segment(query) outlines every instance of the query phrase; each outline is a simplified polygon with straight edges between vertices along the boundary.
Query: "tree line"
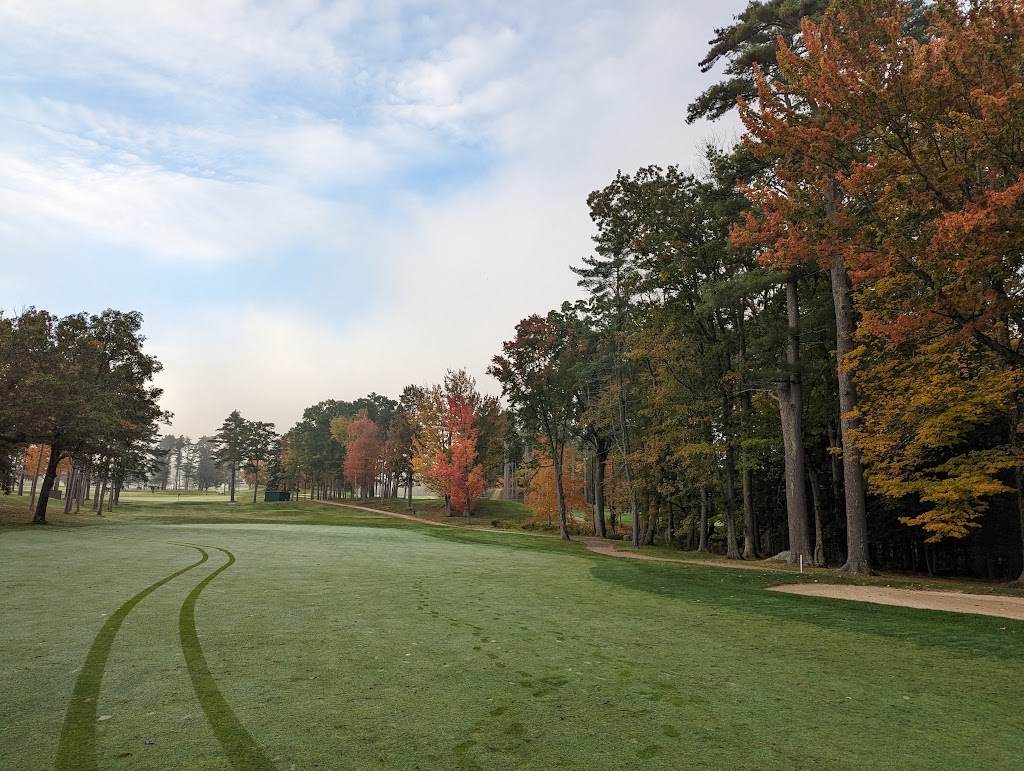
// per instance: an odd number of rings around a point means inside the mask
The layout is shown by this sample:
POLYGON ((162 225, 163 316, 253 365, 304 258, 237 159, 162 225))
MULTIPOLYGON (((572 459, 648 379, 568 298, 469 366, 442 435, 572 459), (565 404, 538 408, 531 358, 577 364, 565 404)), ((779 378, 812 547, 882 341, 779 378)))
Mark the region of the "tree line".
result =
POLYGON ((715 118, 737 108, 747 133, 735 148, 707 147, 700 173, 653 165, 617 177, 587 199, 596 230, 594 252, 574 269, 586 299, 522 321, 491 365, 520 427, 540 441, 554 468, 563 537, 569 527, 560 476, 566 447, 585 448, 591 459, 590 490, 596 534, 603 534, 607 475, 619 478, 617 507, 630 513, 633 544, 663 540, 707 551, 713 523, 724 527, 714 538, 729 558, 749 558, 788 550, 787 557, 868 574, 872 566, 1014 577, 1021 569, 1024 507, 1021 340, 1024 244, 1024 3, 995 0, 920 2, 881 0, 788 3, 752 1, 731 25, 717 30, 702 69, 724 62, 724 78, 689 105, 688 119, 715 118))
POLYGON ((7 494, 12 490, 16 469, 24 468, 26 450, 34 446, 37 460, 36 469, 44 474, 35 501, 33 522, 44 523, 50 497, 61 463, 69 464, 65 512, 74 504, 80 507, 91 484, 96 488, 93 504, 97 510, 114 505, 124 483, 133 476, 150 474, 159 425, 171 417, 158 406, 161 390, 150 385, 153 376, 161 370, 160 362, 142 351, 141 313, 110 310, 94 315, 82 313, 61 317, 33 308, 11 317, 0 316, 0 486, 7 494))
POLYGON ((475 499, 490 487, 552 505, 563 538, 583 529, 614 538, 623 519, 634 544, 661 543, 747 559, 775 555, 867 574, 875 567, 1024 578, 1024 453, 1021 449, 1024 304, 1024 3, 1005 0, 800 0, 754 0, 731 24, 716 30, 701 68, 723 65, 723 78, 688 105, 688 119, 717 118, 737 109, 747 133, 734 147, 707 146, 700 171, 653 165, 622 173, 587 198, 594 229, 594 251, 573 268, 584 298, 521 321, 489 365, 507 405, 481 393, 465 371, 450 371, 439 385, 408 385, 396 401, 373 393, 355 401, 327 400, 307 408, 286 433, 233 412, 215 435, 196 444, 170 436, 158 447, 159 391, 148 384, 160 363, 142 353, 138 314, 56 317, 34 309, 0 323, 0 483, 10 490, 16 459, 31 445, 49 448, 35 519, 42 521, 59 463, 70 460, 72 480, 101 479, 113 498, 130 474, 157 479, 170 467, 200 485, 220 468, 234 497, 238 474, 253 486, 308 491, 313 498, 411 496, 418 481, 444 499, 449 513, 471 515, 475 499))
POLYGON ((281 437, 279 459, 281 489, 309 490, 315 500, 347 496, 364 498, 405 496, 411 508, 413 485, 422 484, 445 501, 447 513, 471 516, 476 500, 486 488, 504 483, 509 454, 508 427, 497 397, 481 395, 473 378, 463 370, 449 371, 441 384, 406 386, 397 401, 374 393, 354 401, 326 400, 306 408, 300 421, 281 437))

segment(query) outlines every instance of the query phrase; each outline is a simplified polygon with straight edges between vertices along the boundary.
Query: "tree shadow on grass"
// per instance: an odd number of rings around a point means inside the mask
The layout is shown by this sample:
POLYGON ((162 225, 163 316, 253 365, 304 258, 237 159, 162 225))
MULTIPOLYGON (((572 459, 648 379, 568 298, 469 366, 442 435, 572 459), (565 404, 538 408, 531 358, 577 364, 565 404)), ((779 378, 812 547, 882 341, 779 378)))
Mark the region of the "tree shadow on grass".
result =
POLYGON ((701 604, 703 611, 724 610, 761 617, 780 627, 786 624, 808 624, 834 631, 862 635, 873 635, 929 648, 937 648, 965 655, 1019 662, 1024 635, 1024 622, 996 617, 925 610, 836 599, 798 596, 765 591, 767 587, 779 584, 779 573, 733 570, 696 566, 604 559, 595 562, 590 573, 597 579, 627 589, 701 604))

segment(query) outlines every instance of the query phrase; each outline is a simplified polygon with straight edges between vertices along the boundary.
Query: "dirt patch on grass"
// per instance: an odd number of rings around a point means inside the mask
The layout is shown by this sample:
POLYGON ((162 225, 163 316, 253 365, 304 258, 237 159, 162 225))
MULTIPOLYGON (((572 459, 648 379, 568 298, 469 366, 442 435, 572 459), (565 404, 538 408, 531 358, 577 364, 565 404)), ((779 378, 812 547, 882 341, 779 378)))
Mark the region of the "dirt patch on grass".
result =
POLYGON ((821 583, 809 584, 804 583, 773 587, 769 590, 804 595, 867 602, 879 604, 962 613, 969 613, 1001 617, 1024 621, 1024 598, 1013 597, 916 590, 887 587, 826 584, 821 583))

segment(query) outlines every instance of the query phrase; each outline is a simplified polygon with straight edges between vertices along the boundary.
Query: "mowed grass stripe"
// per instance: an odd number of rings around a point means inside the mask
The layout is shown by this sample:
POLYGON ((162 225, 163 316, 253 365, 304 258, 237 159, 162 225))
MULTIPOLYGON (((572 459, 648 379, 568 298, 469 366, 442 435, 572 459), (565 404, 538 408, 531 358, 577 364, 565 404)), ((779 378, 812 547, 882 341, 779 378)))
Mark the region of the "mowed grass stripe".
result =
POLYGON ((184 548, 196 548, 202 555, 200 560, 158 581, 135 595, 117 609, 104 624, 94 640, 75 685, 62 728, 55 767, 59 771, 97 769, 96 742, 96 730, 98 699, 104 672, 115 638, 124 620, 136 605, 157 589, 185 573, 205 563, 209 558, 206 552, 193 546, 184 548))
POLYGON ((195 691, 212 730, 234 768, 251 770, 274 769, 274 765, 241 723, 219 689, 207 664, 197 633, 195 621, 195 605, 202 591, 221 573, 235 563, 235 556, 227 550, 214 547, 228 557, 228 561, 209 575, 193 589, 182 605, 179 620, 180 639, 190 677, 195 691))

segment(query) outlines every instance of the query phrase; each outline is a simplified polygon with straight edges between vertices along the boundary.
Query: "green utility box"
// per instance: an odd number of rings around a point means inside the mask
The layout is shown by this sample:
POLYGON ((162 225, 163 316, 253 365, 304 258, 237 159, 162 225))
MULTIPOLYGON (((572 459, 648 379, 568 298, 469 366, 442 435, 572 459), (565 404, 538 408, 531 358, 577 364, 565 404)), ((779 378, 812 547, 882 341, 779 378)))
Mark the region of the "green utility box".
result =
POLYGON ((271 502, 290 501, 290 492, 286 491, 266 490, 264 500, 266 502, 271 502))

